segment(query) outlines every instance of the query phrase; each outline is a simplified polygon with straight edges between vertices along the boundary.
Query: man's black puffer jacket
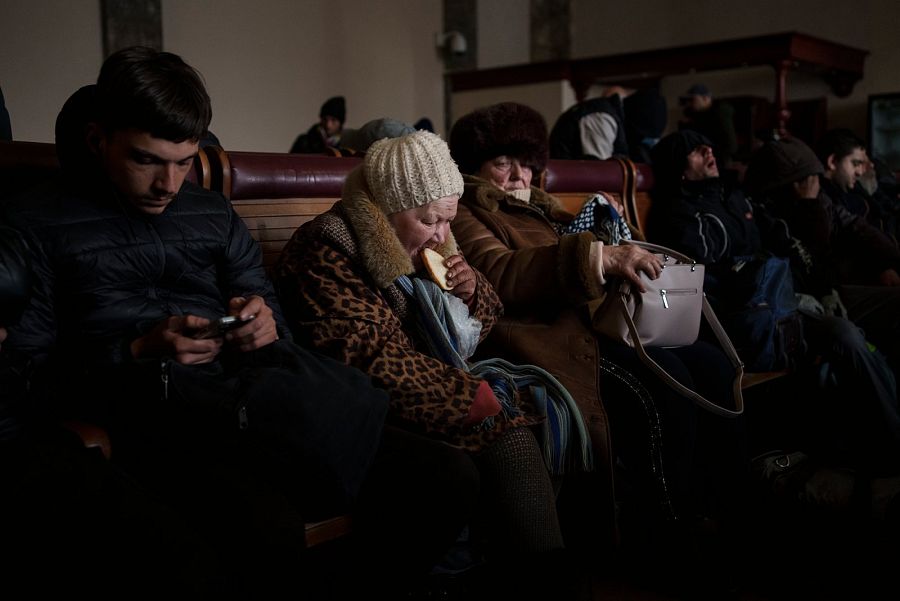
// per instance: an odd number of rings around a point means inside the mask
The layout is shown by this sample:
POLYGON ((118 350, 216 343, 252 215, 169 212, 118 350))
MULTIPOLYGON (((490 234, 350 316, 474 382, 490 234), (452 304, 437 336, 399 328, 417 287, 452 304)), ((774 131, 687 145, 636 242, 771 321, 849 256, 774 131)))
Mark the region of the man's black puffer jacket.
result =
MULTIPOLYGON (((37 357, 59 349, 70 361, 89 356, 106 363, 131 362, 130 343, 170 315, 194 314, 214 319, 225 314, 230 297, 260 295, 275 312, 281 337, 289 337, 273 290, 262 267, 260 248, 226 198, 187 182, 160 216, 145 215, 117 196, 111 183, 91 167, 91 156, 60 154, 64 175, 8 204, 5 222, 22 231, 34 251, 33 264, 35 279, 31 303, 17 326, 10 329, 9 345, 37 357), (79 166, 78 173, 66 169, 75 160, 79 166)), ((56 140, 58 148, 71 150, 73 142, 56 140)), ((79 147, 89 155, 85 142, 79 147)))

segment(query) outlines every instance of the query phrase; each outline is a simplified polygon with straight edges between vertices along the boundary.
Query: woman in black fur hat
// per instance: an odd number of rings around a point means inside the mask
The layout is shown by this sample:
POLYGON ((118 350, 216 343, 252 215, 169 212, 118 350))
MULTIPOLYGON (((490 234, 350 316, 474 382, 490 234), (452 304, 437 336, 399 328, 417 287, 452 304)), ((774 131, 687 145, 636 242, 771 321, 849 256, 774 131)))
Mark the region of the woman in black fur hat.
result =
MULTIPOLYGON (((524 105, 508 102, 477 110, 460 118, 450 132, 450 148, 467 184, 452 228, 465 258, 491 282, 503 301, 505 313, 479 351, 523 363, 535 363, 557 376, 576 399, 588 422, 597 466, 602 466, 592 481, 611 477, 613 464, 623 465, 634 494, 622 508, 626 512, 636 509, 635 520, 623 522, 625 542, 636 540, 628 526, 644 529, 651 549, 658 534, 696 523, 698 516, 720 517, 736 498, 746 465, 738 423, 698 410, 694 404, 671 390, 642 364, 633 348, 595 335, 584 307, 598 307, 606 296, 606 276, 622 276, 641 288, 640 272, 656 280, 662 267, 654 255, 634 245, 604 245, 592 232, 565 233, 575 217, 564 210, 557 199, 531 184, 545 168, 548 156, 546 123, 539 113, 524 105), (608 422, 615 433, 611 443, 608 422), (730 446, 714 441, 730 440, 730 446), (722 465, 700 465, 705 461, 722 465)), ((652 357, 686 386, 731 407, 734 369, 717 347, 699 342, 678 349, 647 348, 652 357)), ((596 545, 596 531, 590 532, 579 515, 581 535, 593 537, 588 543, 596 545)), ((562 489, 560 502, 575 500, 562 489)), ((598 511, 596 504, 578 514, 598 511)))

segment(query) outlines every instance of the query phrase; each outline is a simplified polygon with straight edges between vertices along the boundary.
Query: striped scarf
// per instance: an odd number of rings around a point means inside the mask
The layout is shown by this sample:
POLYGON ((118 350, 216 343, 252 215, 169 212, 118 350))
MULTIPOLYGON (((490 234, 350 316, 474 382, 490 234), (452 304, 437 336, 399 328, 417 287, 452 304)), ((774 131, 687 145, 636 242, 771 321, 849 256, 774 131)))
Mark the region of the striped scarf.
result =
MULTIPOLYGON (((515 365, 498 358, 469 363, 468 356, 460 352, 461 327, 459 321, 459 313, 452 310, 450 304, 454 298, 429 280, 401 276, 395 282, 413 300, 416 307, 417 325, 421 337, 428 347, 431 356, 488 381, 502 408, 502 415, 508 419, 521 413, 514 401, 517 392, 527 391, 544 420, 541 434, 543 455, 551 474, 559 475, 571 470, 590 471, 594 468, 589 436, 583 417, 573 398, 557 379, 543 369, 533 365, 515 365)), ((479 426, 486 429, 493 429, 495 417, 488 417, 479 426)))

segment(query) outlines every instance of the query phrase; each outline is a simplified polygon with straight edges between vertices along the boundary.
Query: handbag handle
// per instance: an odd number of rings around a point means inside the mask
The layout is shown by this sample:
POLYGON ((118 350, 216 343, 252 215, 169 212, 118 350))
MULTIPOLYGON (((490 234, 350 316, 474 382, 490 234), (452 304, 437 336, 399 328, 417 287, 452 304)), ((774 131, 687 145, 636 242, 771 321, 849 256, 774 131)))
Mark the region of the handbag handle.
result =
MULTIPOLYGON (((715 314, 704 293, 702 300, 702 314, 711 327, 716 337, 735 369, 735 376, 733 384, 734 410, 725 408, 712 402, 680 383, 648 355, 641 341, 632 317, 628 310, 626 295, 620 292, 621 308, 636 351, 643 362, 659 377, 672 388, 692 400, 701 407, 715 414, 725 417, 734 418, 743 414, 744 406, 741 386, 744 366, 727 334, 715 314)), ((634 244, 652 252, 671 256, 683 262, 694 263, 689 257, 666 247, 639 241, 623 241, 623 243, 634 244)))

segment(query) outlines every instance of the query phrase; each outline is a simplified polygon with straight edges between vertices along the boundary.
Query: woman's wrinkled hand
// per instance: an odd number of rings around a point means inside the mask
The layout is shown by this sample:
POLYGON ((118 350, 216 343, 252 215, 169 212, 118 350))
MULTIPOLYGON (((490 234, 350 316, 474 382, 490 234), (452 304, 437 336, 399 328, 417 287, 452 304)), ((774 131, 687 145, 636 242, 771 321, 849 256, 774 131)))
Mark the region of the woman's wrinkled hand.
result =
POLYGON ((607 245, 602 248, 602 263, 603 271, 606 276, 618 276, 626 278, 634 284, 642 293, 646 291, 639 274, 644 273, 653 281, 660 276, 663 266, 659 257, 644 249, 632 244, 624 244, 613 246, 607 245))
POLYGON ((475 292, 477 280, 475 272, 461 255, 454 255, 446 259, 444 263, 448 270, 446 275, 447 283, 451 288, 451 293, 467 303, 471 300, 475 292))

